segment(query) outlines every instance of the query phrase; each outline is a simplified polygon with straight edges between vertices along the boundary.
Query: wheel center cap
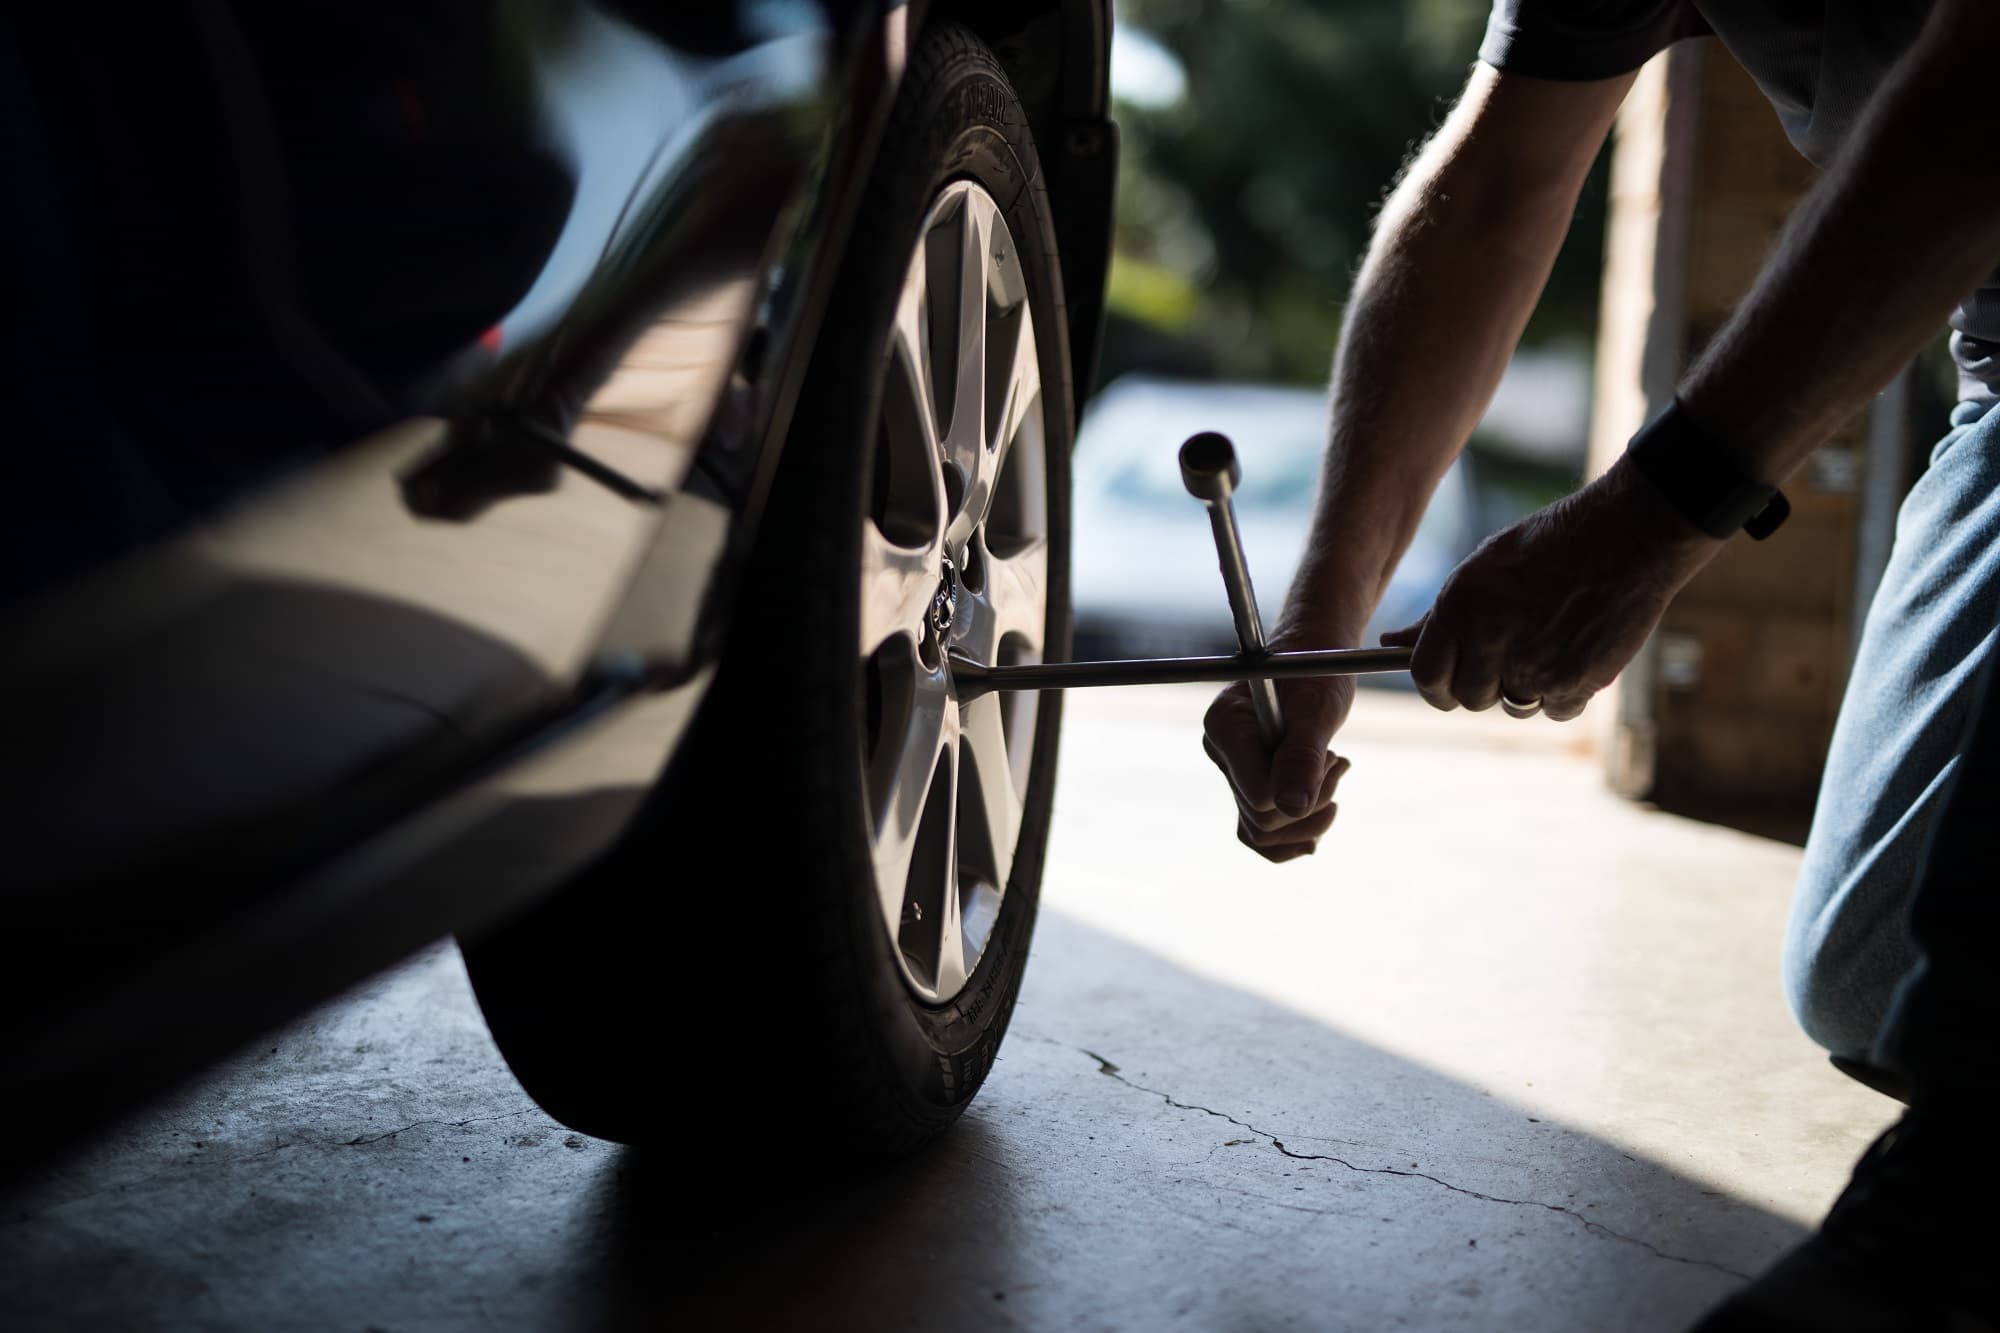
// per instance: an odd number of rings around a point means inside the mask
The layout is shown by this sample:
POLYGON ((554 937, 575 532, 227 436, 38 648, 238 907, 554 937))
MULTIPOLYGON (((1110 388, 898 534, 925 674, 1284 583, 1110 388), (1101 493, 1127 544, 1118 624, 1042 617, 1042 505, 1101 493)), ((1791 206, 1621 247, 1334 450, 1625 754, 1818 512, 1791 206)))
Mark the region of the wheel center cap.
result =
POLYGON ((928 617, 931 629, 941 639, 949 632, 955 619, 958 595, 958 578, 955 564, 947 555, 943 560, 943 575, 938 589, 933 598, 928 617))

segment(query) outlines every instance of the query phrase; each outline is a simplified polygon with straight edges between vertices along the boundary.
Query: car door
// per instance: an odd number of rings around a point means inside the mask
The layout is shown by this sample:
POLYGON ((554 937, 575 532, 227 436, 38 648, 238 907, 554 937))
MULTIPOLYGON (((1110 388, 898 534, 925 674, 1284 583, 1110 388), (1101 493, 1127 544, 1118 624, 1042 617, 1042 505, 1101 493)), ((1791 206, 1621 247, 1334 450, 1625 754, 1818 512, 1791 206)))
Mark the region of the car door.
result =
POLYGON ((55 440, 8 502, 17 515, 0 687, 22 706, 7 721, 16 895, 58 914, 106 901, 143 913, 163 878, 220 899, 296 869, 475 768, 501 744, 586 703, 605 679, 687 655, 698 588, 634 621, 627 586, 664 545, 695 576, 721 553, 730 497, 693 495, 684 483, 755 318, 780 230, 796 222, 832 129, 841 25, 820 6, 360 5, 152 6, 107 44, 74 14, 11 15, 5 61, 25 73, 7 104, 10 156, 38 188, 14 260, 39 282, 40 352, 16 364, 7 390, 55 440), (62 379, 64 399, 36 391, 49 374, 62 379))

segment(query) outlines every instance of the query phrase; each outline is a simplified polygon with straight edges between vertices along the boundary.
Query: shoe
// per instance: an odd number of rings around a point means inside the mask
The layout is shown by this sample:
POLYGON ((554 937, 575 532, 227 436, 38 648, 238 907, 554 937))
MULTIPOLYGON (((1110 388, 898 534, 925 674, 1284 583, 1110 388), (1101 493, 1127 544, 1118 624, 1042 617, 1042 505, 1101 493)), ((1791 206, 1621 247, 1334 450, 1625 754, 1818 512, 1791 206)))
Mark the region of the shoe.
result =
POLYGON ((2000 1137, 2000 1117, 1940 1113, 1926 1108, 1910 1110, 1867 1150, 1818 1232, 1696 1324, 1695 1333, 2000 1333, 2000 1137))

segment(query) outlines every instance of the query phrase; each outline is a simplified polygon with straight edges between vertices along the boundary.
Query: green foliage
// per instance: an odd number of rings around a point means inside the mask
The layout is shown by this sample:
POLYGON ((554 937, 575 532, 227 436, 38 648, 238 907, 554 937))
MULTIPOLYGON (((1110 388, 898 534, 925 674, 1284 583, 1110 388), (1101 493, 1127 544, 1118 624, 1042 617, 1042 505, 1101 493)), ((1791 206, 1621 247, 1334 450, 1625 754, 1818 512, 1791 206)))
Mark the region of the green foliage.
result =
MULTIPOLYGON (((1124 142, 1117 235, 1121 272, 1171 275, 1191 289, 1198 308, 1190 316, 1176 303, 1174 321, 1203 346, 1197 359, 1223 374, 1311 382, 1323 380, 1348 289, 1385 190, 1414 150, 1440 122, 1472 66, 1486 15, 1485 0, 1122 0, 1120 19, 1153 36, 1179 58, 1186 72, 1187 96, 1166 107, 1120 106, 1124 142)), ((1589 190, 1530 337, 1587 335, 1594 321, 1601 248, 1602 179, 1589 190)), ((1106 351, 1106 375, 1123 369, 1142 341, 1125 322, 1147 326, 1156 338, 1171 327, 1159 318, 1159 278, 1113 284, 1114 325, 1106 351)))
POLYGON ((1107 301, 1130 317, 1161 331, 1172 333, 1185 333, 1193 326, 1202 305, 1202 294, 1187 278, 1162 265, 1139 258, 1129 252, 1121 251, 1114 254, 1108 278, 1107 301))

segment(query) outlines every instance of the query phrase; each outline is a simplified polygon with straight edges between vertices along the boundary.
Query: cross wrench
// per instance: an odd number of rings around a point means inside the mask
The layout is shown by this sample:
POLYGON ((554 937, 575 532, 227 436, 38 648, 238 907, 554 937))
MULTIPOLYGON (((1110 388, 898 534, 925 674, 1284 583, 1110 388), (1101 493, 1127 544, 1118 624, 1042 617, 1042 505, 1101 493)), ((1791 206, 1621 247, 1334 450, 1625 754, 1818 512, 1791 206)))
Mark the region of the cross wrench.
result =
POLYGON ((1207 507, 1241 651, 1233 656, 1219 656, 986 666, 954 654, 949 661, 954 687, 962 703, 994 691, 1078 688, 1122 685, 1246 681, 1264 738, 1273 745, 1283 732, 1273 681, 1408 670, 1411 648, 1343 649, 1270 653, 1267 649, 1231 500, 1242 474, 1231 441, 1216 432, 1204 432, 1191 437, 1180 450, 1183 484, 1207 507))

